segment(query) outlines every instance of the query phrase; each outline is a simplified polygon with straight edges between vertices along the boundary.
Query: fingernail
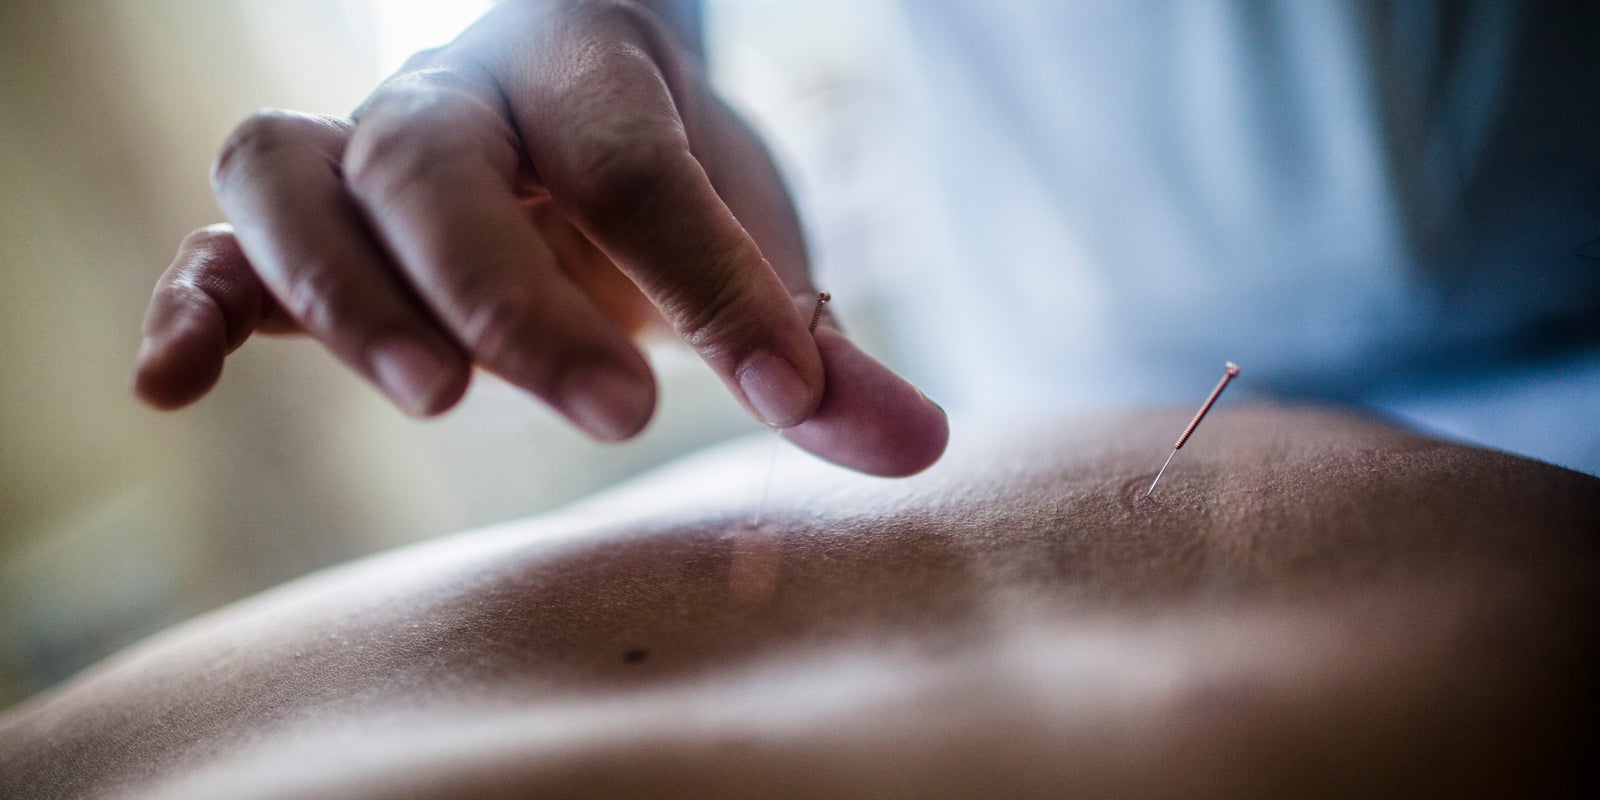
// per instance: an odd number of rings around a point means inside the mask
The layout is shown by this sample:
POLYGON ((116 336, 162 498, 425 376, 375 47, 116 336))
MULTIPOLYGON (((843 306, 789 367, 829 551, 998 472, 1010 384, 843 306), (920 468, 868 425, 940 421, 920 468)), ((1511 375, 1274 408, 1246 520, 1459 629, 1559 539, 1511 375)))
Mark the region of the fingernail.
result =
POLYGON ((451 376, 448 366, 432 352, 419 343, 409 339, 389 339, 374 347, 370 357, 374 374, 385 393, 403 410, 415 416, 424 416, 432 410, 439 392, 451 376))
POLYGON ((761 353, 749 359, 737 373, 739 385, 759 416, 768 424, 779 428, 791 426, 800 422, 812 407, 810 389, 789 361, 768 353, 761 353))
POLYGON ((619 441, 630 437, 643 427, 653 410, 654 398, 650 385, 629 373, 607 365, 578 372, 565 380, 559 396, 562 409, 575 424, 591 436, 602 441, 619 441))

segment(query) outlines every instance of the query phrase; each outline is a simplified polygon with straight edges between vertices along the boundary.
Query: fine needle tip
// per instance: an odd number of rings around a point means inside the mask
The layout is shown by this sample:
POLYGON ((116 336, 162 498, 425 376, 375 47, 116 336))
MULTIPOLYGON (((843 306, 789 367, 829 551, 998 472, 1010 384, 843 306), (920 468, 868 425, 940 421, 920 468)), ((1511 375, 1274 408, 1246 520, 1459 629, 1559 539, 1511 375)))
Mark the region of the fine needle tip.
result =
MULTIPOLYGON (((772 485, 776 462, 781 444, 784 438, 781 429, 774 431, 776 435, 773 448, 769 460, 767 475, 752 523, 752 527, 759 527, 762 518, 765 505, 772 485)), ((827 292, 819 292, 809 326, 809 332, 814 336, 824 305, 831 301, 831 294, 827 292)))
POLYGON ((1155 477, 1147 490, 1145 497, 1149 498, 1155 486, 1176 453, 1178 449, 1174 449, 1155 477))

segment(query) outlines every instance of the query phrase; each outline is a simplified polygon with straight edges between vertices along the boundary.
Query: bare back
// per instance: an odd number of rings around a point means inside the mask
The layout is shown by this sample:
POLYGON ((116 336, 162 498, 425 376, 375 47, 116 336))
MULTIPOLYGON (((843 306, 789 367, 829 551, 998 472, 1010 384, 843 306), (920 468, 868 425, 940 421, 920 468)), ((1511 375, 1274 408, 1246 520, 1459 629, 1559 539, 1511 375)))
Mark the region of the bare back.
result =
POLYGON ((994 793, 1090 796, 1501 796, 1588 786, 1577 765, 1593 743, 1600 530, 1600 480, 1524 459, 1445 443, 1337 413, 1257 407, 1216 413, 1176 459, 1151 499, 1142 496, 1184 414, 956 427, 950 452, 936 468, 908 480, 872 479, 786 456, 760 526, 751 523, 770 439, 709 452, 551 516, 445 539, 318 574, 196 620, 135 647, 0 718, 0 794, 9 797, 518 797, 532 795, 974 796, 994 793))

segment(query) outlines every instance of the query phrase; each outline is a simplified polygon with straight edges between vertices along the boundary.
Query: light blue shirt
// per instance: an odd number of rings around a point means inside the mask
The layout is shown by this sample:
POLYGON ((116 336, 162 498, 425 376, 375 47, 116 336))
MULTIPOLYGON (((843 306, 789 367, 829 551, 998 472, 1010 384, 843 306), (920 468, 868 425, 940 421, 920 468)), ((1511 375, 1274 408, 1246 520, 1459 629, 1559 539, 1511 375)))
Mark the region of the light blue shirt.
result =
POLYGON ((1239 387, 1286 398, 1351 403, 1395 414, 1442 433, 1600 473, 1600 9, 1562 15, 1509 2, 1371 3, 1325 0, 1280 3, 1204 2, 917 0, 902 4, 915 46, 919 124, 937 192, 922 267, 929 279, 899 296, 892 310, 913 377, 953 407, 997 411, 1198 403, 1229 359, 1246 370, 1239 387))

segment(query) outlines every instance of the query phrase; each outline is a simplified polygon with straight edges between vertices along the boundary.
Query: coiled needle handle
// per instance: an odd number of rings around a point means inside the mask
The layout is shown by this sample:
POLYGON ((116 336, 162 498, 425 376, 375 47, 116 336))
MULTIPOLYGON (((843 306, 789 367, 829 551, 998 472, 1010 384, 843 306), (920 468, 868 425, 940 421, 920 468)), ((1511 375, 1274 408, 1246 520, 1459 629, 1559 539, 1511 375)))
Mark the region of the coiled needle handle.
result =
POLYGON ((818 296, 810 322, 808 332, 814 335, 820 319, 824 307, 831 299, 831 294, 827 292, 821 292, 818 296))

